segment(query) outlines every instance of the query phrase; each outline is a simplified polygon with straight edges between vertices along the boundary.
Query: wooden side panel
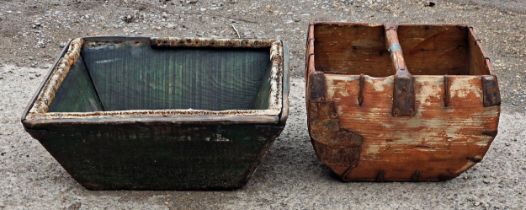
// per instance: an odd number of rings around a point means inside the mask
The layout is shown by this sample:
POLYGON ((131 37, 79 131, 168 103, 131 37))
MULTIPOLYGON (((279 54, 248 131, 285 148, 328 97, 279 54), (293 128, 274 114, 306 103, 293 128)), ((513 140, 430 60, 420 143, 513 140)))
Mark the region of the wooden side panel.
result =
POLYGON ((398 27, 398 36, 403 50, 406 63, 410 72, 414 75, 456 75, 469 74, 469 68, 468 64, 469 56, 467 36, 468 32, 467 27, 459 26, 445 26, 437 25, 433 26, 425 25, 421 25, 405 26, 403 25, 398 27))
POLYGON ((305 90, 306 106, 308 106, 308 102, 309 102, 308 98, 310 98, 311 84, 310 85, 311 82, 309 78, 311 74, 315 71, 314 56, 315 58, 314 51, 314 24, 310 24, 308 29, 308 33, 306 43, 305 62, 305 90))
MULTIPOLYGON (((386 180, 393 181, 430 181, 447 179, 455 177, 482 159, 497 131, 500 106, 484 107, 482 103, 482 90, 480 77, 469 76, 449 77, 448 83, 444 83, 444 76, 415 76, 415 86, 416 112, 414 117, 395 117, 391 115, 393 84, 393 76, 384 78, 376 78, 365 76, 362 89, 360 91, 360 77, 325 74, 327 87, 326 100, 322 102, 312 102, 308 103, 310 131, 316 150, 322 161, 345 180, 380 181, 386 180), (354 158, 353 154, 348 154, 342 158, 330 160, 331 156, 319 151, 321 146, 339 148, 347 144, 356 145, 349 152, 360 155, 354 158), (339 130, 351 131, 355 140, 343 142, 336 140, 331 131, 335 129, 336 124, 339 130), (449 91, 449 107, 444 105, 447 87, 449 91), (358 99, 362 90, 363 100, 361 106, 358 99)), ((338 153, 333 148, 333 153, 338 153)))
POLYGON ((79 57, 71 69, 58 90, 52 103, 49 109, 49 112, 80 112, 103 111, 103 107, 83 62, 82 57, 79 57))
POLYGON ((480 46, 479 42, 478 41, 475 36, 473 29, 470 29, 468 34, 469 52, 470 55, 469 60, 469 73, 472 75, 487 75, 491 74, 491 64, 480 46))
MULTIPOLYGON (((319 159, 336 173, 341 175, 345 173, 348 169, 356 166, 360 158, 360 153, 363 141, 363 138, 352 130, 342 127, 337 111, 337 103, 325 100, 320 102, 315 102, 312 99, 308 104, 308 116, 310 136, 313 140, 313 145, 319 159)), ((354 83, 347 86, 339 86, 347 89, 343 92, 335 91, 336 86, 332 85, 327 85, 326 98, 343 97, 350 103, 354 103, 358 104, 359 88, 359 83, 354 83), (340 94, 337 96, 331 95, 334 93, 340 94)), ((330 75, 333 77, 339 77, 343 79, 350 77, 359 82, 359 76, 330 75)))
POLYGON ((385 45, 384 26, 353 25, 345 24, 315 24, 314 28, 315 66, 316 70, 327 73, 346 74, 359 74, 363 73, 373 76, 388 76, 394 74, 393 66, 390 59, 389 54, 385 45))

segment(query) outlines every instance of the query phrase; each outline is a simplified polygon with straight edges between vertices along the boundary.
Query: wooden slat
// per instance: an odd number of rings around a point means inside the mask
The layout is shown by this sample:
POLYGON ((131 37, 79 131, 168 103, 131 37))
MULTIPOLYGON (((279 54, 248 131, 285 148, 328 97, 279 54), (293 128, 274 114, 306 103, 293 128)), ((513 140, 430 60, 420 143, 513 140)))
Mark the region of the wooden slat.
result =
POLYGON ((470 55, 469 60, 469 70, 470 74, 475 75, 487 75, 491 74, 490 66, 489 61, 483 51, 478 41, 475 36, 474 31, 470 29, 468 34, 469 50, 470 55))
POLYGON ((398 27, 398 36, 403 50, 406 63, 412 74, 417 75, 445 75, 443 74, 456 75, 469 74, 469 70, 468 61, 469 57, 467 35, 468 27, 458 26, 436 25, 432 26, 426 25, 418 25, 406 26, 402 25, 398 27))

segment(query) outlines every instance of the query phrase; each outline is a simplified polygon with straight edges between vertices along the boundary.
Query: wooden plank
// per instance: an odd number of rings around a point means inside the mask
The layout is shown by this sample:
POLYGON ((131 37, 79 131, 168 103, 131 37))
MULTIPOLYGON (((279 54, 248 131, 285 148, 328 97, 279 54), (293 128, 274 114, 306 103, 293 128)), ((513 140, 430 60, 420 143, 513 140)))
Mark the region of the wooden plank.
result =
POLYGON ((445 25, 402 25, 398 27, 398 36, 403 50, 406 63, 410 71, 415 75, 456 75, 469 74, 469 69, 468 62, 469 56, 467 36, 468 27, 445 25))
MULTIPOLYGON (((449 77, 448 87, 444 86, 444 76, 415 76, 416 113, 414 117, 394 117, 391 114, 393 85, 393 77, 379 78, 365 76, 363 88, 363 105, 359 105, 360 76, 348 76, 325 74, 327 88, 326 101, 308 103, 309 119, 309 127, 317 153, 327 156, 319 158, 345 180, 384 181, 420 181, 424 180, 433 181, 453 178, 482 159, 497 131, 499 111, 499 106, 487 107, 482 106, 482 90, 480 76, 449 77), (351 150, 346 152, 359 152, 359 161, 335 157, 345 152, 340 149, 345 146, 329 134, 335 130, 345 130, 362 137, 359 151, 351 150), (449 107, 444 106, 445 88, 450 92, 449 107), (333 158, 339 161, 329 160, 333 158)), ((352 153, 345 156, 352 157, 352 153)))
POLYGON ((468 34, 469 52, 470 55, 469 60, 469 70, 470 74, 475 75, 487 75, 491 74, 491 65, 489 62, 489 58, 487 58, 474 34, 474 31, 471 27, 468 34))

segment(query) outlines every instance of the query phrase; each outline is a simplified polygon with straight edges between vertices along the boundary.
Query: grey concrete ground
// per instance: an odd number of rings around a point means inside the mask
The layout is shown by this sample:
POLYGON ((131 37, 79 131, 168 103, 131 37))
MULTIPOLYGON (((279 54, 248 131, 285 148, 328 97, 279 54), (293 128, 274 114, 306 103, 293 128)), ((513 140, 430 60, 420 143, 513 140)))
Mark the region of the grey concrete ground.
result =
POLYGON ((361 209, 365 208, 388 209, 396 208, 405 209, 429 208, 452 209, 526 209, 526 107, 526 40, 526 0, 450 0, 292 0, 288 1, 272 0, 247 1, 237 0, 161 0, 157 1, 139 0, 106 1, 94 0, 0 0, 0 209, 105 209, 260 209, 264 208, 283 209, 361 209), (161 192, 107 191, 97 192, 85 190, 71 178, 37 141, 24 132, 19 120, 21 113, 62 46, 69 38, 96 35, 138 35, 206 37, 238 37, 231 26, 238 28, 241 38, 281 37, 290 45, 292 79, 291 110, 288 125, 246 187, 236 191, 202 192, 169 191, 161 192), (499 134, 482 162, 459 177, 448 182, 432 183, 342 183, 331 177, 316 159, 307 133, 302 80, 305 35, 308 22, 314 20, 340 20, 377 23, 386 22, 413 23, 460 23, 474 26, 484 47, 492 59, 502 92, 503 103, 499 134))
POLYGON ((504 105, 499 128, 499 134, 482 162, 459 177, 450 181, 437 183, 343 183, 330 176, 317 160, 311 145, 306 127, 306 116, 304 104, 304 83, 302 78, 294 78, 292 82, 290 116, 287 127, 277 141, 272 146, 268 155, 247 186, 240 190, 211 192, 193 191, 138 192, 128 191, 106 191, 96 192, 86 190, 72 179, 38 142, 25 133, 19 121, 20 114, 41 80, 29 75, 44 74, 46 70, 42 69, 13 67, 9 65, 0 68, 1 85, 0 92, 2 100, 0 104, 0 176, 0 208, 41 209, 53 209, 69 207, 87 209, 98 208, 121 209, 257 209, 261 208, 284 209, 327 209, 372 208, 376 209, 401 208, 419 208, 462 209, 466 208, 489 209, 526 209, 526 185, 524 179, 526 175, 526 147, 524 143, 526 136, 526 113, 512 112, 504 105))

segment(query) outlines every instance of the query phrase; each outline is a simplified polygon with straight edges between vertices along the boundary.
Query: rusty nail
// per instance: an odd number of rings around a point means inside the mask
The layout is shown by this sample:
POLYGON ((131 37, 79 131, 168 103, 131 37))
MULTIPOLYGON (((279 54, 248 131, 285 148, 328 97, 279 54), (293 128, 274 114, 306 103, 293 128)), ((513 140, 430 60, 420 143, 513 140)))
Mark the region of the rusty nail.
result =
POLYGON ((364 95, 363 95, 365 79, 363 74, 360 74, 359 83, 359 94, 358 98, 359 106, 362 106, 364 98, 363 99, 364 95))

